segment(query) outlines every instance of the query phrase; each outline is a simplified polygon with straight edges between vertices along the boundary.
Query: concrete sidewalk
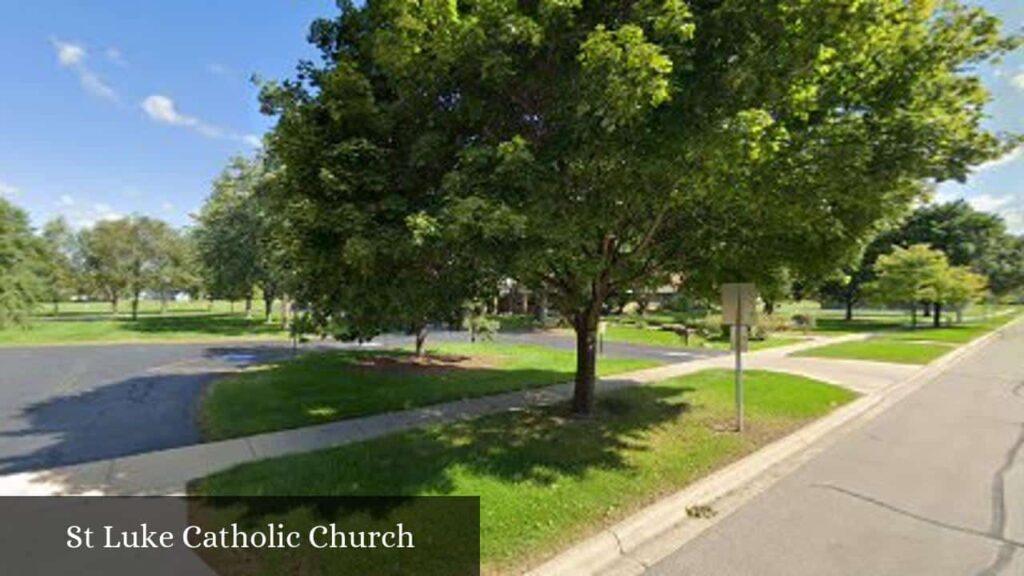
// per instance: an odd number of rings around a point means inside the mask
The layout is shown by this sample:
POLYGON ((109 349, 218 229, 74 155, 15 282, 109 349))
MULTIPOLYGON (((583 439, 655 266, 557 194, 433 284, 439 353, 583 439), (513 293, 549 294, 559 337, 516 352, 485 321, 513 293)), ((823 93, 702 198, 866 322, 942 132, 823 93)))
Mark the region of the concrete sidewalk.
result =
MULTIPOLYGON (((302 428, 91 462, 82 464, 0 477, 0 495, 104 494, 109 495, 183 494, 189 481, 247 462, 328 448, 372 439, 419 427, 470 419, 490 414, 564 402, 571 398, 573 384, 567 383, 550 387, 457 401, 405 411, 376 415, 302 428)), ((815 338, 793 345, 754 352, 747 355, 747 366, 803 374, 862 391, 881 388, 904 377, 909 369, 899 365, 852 361, 819 361, 786 357, 791 353, 826 344, 863 338, 864 334, 838 337, 815 338)), ((663 380, 712 368, 732 367, 731 355, 642 370, 599 381, 597 392, 601 393, 663 380)))

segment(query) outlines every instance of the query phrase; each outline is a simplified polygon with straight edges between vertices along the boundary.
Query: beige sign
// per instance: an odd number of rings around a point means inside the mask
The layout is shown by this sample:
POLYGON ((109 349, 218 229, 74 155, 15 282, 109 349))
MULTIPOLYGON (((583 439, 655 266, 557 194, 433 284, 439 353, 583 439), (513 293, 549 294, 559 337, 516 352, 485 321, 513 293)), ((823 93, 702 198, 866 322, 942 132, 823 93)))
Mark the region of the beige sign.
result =
POLYGON ((756 325, 757 320, 756 307, 758 295, 754 283, 730 283, 721 285, 723 323, 727 325, 734 325, 749 326, 756 325))

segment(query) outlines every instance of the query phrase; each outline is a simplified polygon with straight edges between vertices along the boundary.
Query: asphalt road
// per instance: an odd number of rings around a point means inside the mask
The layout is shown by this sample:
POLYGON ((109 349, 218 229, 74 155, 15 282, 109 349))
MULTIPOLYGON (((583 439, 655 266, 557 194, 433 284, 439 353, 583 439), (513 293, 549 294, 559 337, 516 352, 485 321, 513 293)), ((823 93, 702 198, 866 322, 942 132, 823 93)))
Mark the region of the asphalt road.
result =
POLYGON ((107 345, 58 347, 0 348, 0 475, 40 469, 192 444, 200 440, 195 414, 203 386, 226 369, 283 353, 283 347, 186 345, 107 345))
POLYGON ((712 527, 648 571, 649 575, 859 576, 1024 575, 1024 325, 1020 325, 876 418, 833 444, 776 485, 712 527))
MULTIPOLYGON (((196 415, 203 388, 225 370, 287 354, 289 347, 282 343, 257 345, 139 344, 51 347, 0 348, 0 475, 50 468, 194 444, 201 441, 196 415)), ((606 355, 681 362, 717 352, 693 352, 625 345, 608 345, 606 355)), ((528 343, 570 350, 575 349, 571 339, 540 335, 499 335, 500 341, 528 343)), ((393 336, 380 338, 373 346, 410 345, 410 337, 393 336)), ((432 333, 428 342, 467 339, 466 333, 432 333)), ((323 346, 317 342, 306 347, 323 346)))

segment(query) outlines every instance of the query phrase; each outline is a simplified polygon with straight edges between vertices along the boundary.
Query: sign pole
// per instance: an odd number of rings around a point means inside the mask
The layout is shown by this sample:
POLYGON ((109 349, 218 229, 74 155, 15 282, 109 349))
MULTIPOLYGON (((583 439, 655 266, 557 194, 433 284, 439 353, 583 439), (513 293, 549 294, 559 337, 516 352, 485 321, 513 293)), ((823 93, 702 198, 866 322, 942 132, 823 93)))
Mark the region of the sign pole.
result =
POLYGON ((742 296, 739 290, 737 290, 736 320, 734 325, 735 337, 735 380, 736 420, 737 432, 744 432, 743 396, 742 351, 743 335, 742 331, 743 329, 741 313, 742 305, 742 296))

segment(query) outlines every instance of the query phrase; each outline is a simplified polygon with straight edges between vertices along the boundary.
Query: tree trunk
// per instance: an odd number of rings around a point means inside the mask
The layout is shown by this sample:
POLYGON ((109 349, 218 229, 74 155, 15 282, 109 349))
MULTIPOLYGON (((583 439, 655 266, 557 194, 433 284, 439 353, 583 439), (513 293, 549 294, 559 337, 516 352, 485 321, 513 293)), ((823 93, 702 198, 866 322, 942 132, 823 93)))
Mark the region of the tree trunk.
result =
POLYGON ((235 310, 235 301, 230 299, 229 304, 229 310, 231 314, 234 314, 235 310))
POLYGON ((854 299, 849 296, 845 298, 845 320, 849 322, 853 320, 854 299))
POLYGON ((912 303, 910 308, 911 314, 912 328, 916 330, 917 324, 917 305, 912 303))
POLYGON ((247 319, 252 319, 252 295, 246 297, 245 302, 245 315, 247 319))
POLYGON ((958 306, 955 311, 956 313, 956 323, 959 324, 963 322, 963 306, 958 306))
POLYGON ((161 315, 166 314, 167 308, 167 304, 166 291, 162 289, 160 298, 161 302, 161 309, 160 311, 161 315))
POLYGON ((764 313, 767 315, 772 315, 775 310, 775 302, 767 299, 764 303, 764 313))
POLYGON ((138 317, 139 298, 139 294, 137 292, 133 294, 131 309, 132 307, 132 320, 136 321, 138 317))
POLYGON ((59 300, 54 298, 53 303, 53 315, 58 317, 59 313, 59 300))
POLYGON ((415 355, 420 358, 423 354, 425 341, 428 333, 426 326, 420 326, 415 329, 415 355))
POLYGON ((117 316, 119 312, 119 300, 118 296, 113 296, 111 299, 112 311, 112 315, 117 316))
POLYGON ((925 302, 923 305, 923 316, 927 318, 931 316, 932 314, 931 308, 932 306, 930 302, 925 302))
POLYGON ((933 316, 933 327, 938 328, 941 324, 941 320, 942 304, 938 302, 933 304, 934 309, 933 316))
POLYGON ((265 296, 264 300, 265 310, 265 322, 268 324, 272 322, 272 317, 273 297, 267 298, 265 296))
POLYGON ((536 307, 536 318, 542 327, 546 325, 548 317, 548 300, 546 291, 541 291, 538 297, 536 307))
POLYGON ((282 329, 288 329, 290 322, 290 310, 291 304, 288 295, 282 295, 281 314, 281 323, 282 329))
POLYGON ((597 337, 597 327, 601 303, 592 302, 588 310, 576 314, 574 321, 574 329, 576 334, 577 350, 577 361, 572 409, 574 414, 584 416, 590 415, 593 411, 595 400, 597 337))

